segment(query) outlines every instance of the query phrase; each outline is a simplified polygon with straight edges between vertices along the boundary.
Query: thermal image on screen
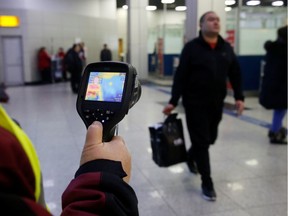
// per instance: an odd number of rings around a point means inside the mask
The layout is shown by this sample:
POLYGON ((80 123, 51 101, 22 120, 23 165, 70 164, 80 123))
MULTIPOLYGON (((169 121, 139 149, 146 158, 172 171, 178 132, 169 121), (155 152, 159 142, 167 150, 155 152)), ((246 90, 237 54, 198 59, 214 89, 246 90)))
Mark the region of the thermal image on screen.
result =
POLYGON ((114 102, 121 102, 122 98, 125 80, 126 73, 114 72, 90 72, 87 89, 85 97, 85 100, 95 101, 114 102))

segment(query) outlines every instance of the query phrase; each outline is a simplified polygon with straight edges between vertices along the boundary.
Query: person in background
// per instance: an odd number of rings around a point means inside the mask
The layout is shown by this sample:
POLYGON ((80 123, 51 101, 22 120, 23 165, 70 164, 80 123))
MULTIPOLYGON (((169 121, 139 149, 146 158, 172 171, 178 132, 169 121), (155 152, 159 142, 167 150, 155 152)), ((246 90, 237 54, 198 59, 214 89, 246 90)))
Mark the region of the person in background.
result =
POLYGON ((82 73, 83 66, 82 61, 79 55, 81 48, 79 44, 74 44, 72 48, 69 50, 64 58, 64 61, 66 70, 70 72, 71 76, 70 83, 71 81, 71 88, 73 93, 77 94, 80 86, 81 77, 82 73))
POLYGON ((62 60, 64 58, 65 54, 63 47, 59 47, 57 54, 57 58, 58 57, 62 60))
POLYGON ((0 104, 1 102, 4 103, 8 103, 9 101, 9 97, 7 93, 5 91, 6 87, 4 83, 0 83, 0 104))
POLYGON ((163 109, 164 114, 169 115, 176 107, 181 96, 185 110, 187 126, 189 132, 192 145, 188 152, 188 160, 187 162, 189 170, 193 173, 200 172, 202 183, 202 191, 203 197, 207 200, 212 201, 216 201, 216 194, 211 176, 211 172, 209 150, 210 145, 215 143, 218 132, 218 126, 222 118, 224 101, 227 91, 227 76, 232 85, 234 91, 235 105, 239 116, 244 108, 244 97, 242 92, 240 68, 232 48, 219 34, 220 28, 220 21, 218 16, 214 11, 210 11, 203 14, 200 19, 200 36, 185 44, 180 57, 180 62, 175 74, 172 89, 172 96, 169 102, 163 109))
POLYGON ((111 61, 112 59, 112 54, 110 49, 109 49, 107 44, 105 44, 104 43, 103 48, 100 53, 100 61, 111 61))
POLYGON ((87 63, 88 50, 87 47, 86 47, 84 42, 81 42, 80 45, 81 48, 80 49, 79 55, 81 60, 82 60, 82 64, 84 68, 85 67, 87 63))
POLYGON ((56 57, 59 58, 61 66, 62 74, 62 79, 65 81, 67 81, 67 75, 65 66, 64 62, 65 52, 63 48, 64 47, 59 47, 56 57))
POLYGON ((275 42, 268 41, 263 45, 266 51, 264 73, 261 88, 259 100, 261 105, 267 109, 272 109, 273 111, 272 123, 268 134, 271 144, 287 144, 287 130, 284 126, 282 128, 283 120, 287 112, 287 26, 283 26, 277 30, 277 38, 275 42))
MULTIPOLYGON (((139 216, 137 197, 132 187, 128 184, 131 173, 131 156, 125 144, 124 140, 120 137, 116 136, 109 142, 102 142, 102 136, 103 128, 101 122, 95 122, 87 129, 86 139, 80 159, 80 167, 62 195, 62 216, 83 215, 99 216, 104 215, 116 215, 139 216)), ((8 215, 24 215, 51 216, 51 214, 46 206, 43 190, 42 178, 40 164, 37 154, 30 139, 14 120, 13 121, 0 103, 0 203, 1 211, 8 215)), ((4 90, 0 87, 0 91, 4 90)))
POLYGON ((49 54, 47 52, 45 47, 41 47, 38 52, 37 58, 38 60, 38 69, 40 73, 42 81, 42 83, 50 83, 52 82, 51 65, 51 58, 49 54))

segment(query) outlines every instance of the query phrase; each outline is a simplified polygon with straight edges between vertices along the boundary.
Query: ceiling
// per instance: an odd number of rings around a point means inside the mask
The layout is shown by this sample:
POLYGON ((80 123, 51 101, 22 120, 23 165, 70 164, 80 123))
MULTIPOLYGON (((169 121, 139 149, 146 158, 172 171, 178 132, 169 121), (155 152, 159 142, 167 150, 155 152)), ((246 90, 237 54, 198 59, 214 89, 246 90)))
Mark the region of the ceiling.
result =
MULTIPOLYGON (((175 2, 171 4, 167 4, 167 9, 170 10, 174 10, 176 6, 184 6, 185 4, 185 0, 175 0, 175 2)), ((161 0, 149 0, 149 5, 153 5, 157 6, 157 10, 161 10, 163 9, 163 5, 161 2, 161 0)), ((276 0, 261 0, 261 4, 256 7, 262 6, 266 7, 267 6, 271 6, 272 2, 276 0)), ((126 4, 126 0, 117 0, 117 8, 119 8, 126 4)), ((243 3, 241 4, 244 6, 246 6, 246 2, 250 0, 242 0, 243 3)), ((284 2, 284 6, 288 7, 287 6, 287 0, 281 0, 284 2)), ((239 6, 238 5, 238 1, 240 0, 236 0, 236 4, 231 7, 239 6)), ((226 1, 222 0, 224 4, 224 2, 226 1)), ((218 1, 220 0, 215 0, 218 1)))

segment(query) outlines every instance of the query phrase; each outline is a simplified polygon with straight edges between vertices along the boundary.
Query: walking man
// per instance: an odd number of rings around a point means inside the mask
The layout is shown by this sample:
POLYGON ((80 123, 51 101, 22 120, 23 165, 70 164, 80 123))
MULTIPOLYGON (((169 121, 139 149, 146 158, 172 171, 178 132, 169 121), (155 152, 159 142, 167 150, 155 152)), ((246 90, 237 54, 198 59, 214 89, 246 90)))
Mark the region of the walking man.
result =
POLYGON ((244 108, 244 98, 241 85, 241 74, 239 64, 231 46, 219 35, 220 29, 220 21, 218 16, 214 11, 210 11, 203 14, 200 20, 200 32, 199 36, 186 44, 183 49, 181 54, 179 66, 175 74, 172 89, 172 95, 168 105, 164 106, 163 113, 168 115, 174 110, 181 96, 185 110, 187 126, 189 133, 192 145, 188 152, 188 166, 191 172, 195 173, 199 172, 201 176, 203 197, 207 200, 212 201, 216 201, 216 194, 211 175, 209 148, 216 141, 218 130, 218 126, 221 120, 224 101, 227 91, 226 81, 228 76, 234 91, 235 105, 239 116, 244 108))

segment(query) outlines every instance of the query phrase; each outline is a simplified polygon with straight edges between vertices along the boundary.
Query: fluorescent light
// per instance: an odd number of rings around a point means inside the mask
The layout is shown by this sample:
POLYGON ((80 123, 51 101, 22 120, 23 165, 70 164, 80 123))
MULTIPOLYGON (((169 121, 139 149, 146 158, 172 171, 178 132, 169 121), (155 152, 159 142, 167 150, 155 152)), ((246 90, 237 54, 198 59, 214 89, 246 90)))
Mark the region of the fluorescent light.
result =
POLYGON ((227 12, 232 10, 232 8, 230 7, 225 7, 225 11, 227 12))
POLYGON ((246 5, 251 6, 256 6, 260 4, 261 2, 258 0, 251 0, 247 2, 246 1, 246 5))
POLYGON ((53 202, 50 202, 46 203, 47 205, 50 210, 53 210, 57 208, 57 204, 53 202))
POLYGON ((237 2, 234 0, 226 0, 225 3, 225 5, 229 6, 232 5, 233 5, 237 2))
POLYGON ((272 6, 283 6, 284 4, 284 2, 282 1, 274 1, 273 3, 272 1, 272 6))
POLYGON ((149 154, 152 154, 152 149, 153 148, 149 147, 148 146, 147 151, 149 154))
POLYGON ((128 5, 123 5, 122 8, 126 10, 128 9, 128 5))
POLYGON ((172 166, 168 168, 169 171, 174 174, 179 174, 184 172, 184 169, 180 166, 172 166))
POLYGON ((157 9, 157 6, 153 5, 148 5, 147 7, 146 5, 146 10, 151 11, 153 11, 157 9))
POLYGON ((246 165, 252 166, 256 166, 260 164, 259 163, 256 159, 253 159, 245 161, 246 165))
POLYGON ((229 183, 227 184, 228 188, 232 190, 233 191, 240 191, 244 189, 244 186, 239 183, 235 182, 236 183, 229 183))
POLYGON ((178 6, 174 9, 177 11, 184 11, 188 8, 185 6, 178 6))
POLYGON ((175 0, 161 0, 161 3, 166 4, 170 4, 175 2, 175 0))

